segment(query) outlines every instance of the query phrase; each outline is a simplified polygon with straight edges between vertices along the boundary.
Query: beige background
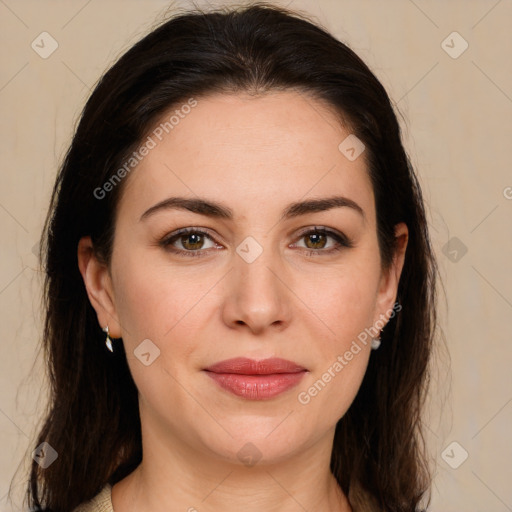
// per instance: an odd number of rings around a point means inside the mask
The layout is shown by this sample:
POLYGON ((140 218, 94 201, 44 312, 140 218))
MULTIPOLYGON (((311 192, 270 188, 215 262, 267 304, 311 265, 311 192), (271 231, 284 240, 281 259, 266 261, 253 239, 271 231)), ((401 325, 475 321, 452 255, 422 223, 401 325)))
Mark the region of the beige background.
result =
MULTIPOLYGON (((512 512, 511 427, 512 421, 511 320, 512 306, 512 188, 511 157, 512 69, 511 0, 449 1, 407 0, 381 1, 289 0, 278 3, 308 12, 351 47, 370 65, 402 112, 406 147, 419 173, 429 211, 429 223, 446 290, 446 299, 441 301, 441 322, 451 360, 451 378, 446 355, 439 363, 431 417, 428 421, 430 449, 437 464, 432 510, 442 512, 463 511, 512 512), (470 46, 456 59, 446 54, 441 42, 456 30, 470 46), (446 244, 456 236, 467 248, 467 253, 447 256, 446 244), (450 467, 460 460, 463 448, 470 456, 456 469, 450 467), (459 445, 442 458, 442 452, 455 440, 459 445)), ((0 0, 0 93, 1 117, 0 224, 1 229, 0 310, 1 342, 0 373, 0 510, 20 510, 19 501, 39 414, 45 402, 42 358, 35 360, 40 326, 40 274, 33 248, 38 241, 58 163, 62 159, 81 108, 92 87, 115 58, 148 31, 170 4, 166 1, 30 1, 0 0), (42 59, 30 46, 42 31, 48 31, 60 46, 48 59, 42 59), (13 485, 14 504, 5 499, 15 470, 19 469, 13 485), (26 453, 26 462, 17 468, 26 453)), ((448 39, 453 51, 461 49, 462 40, 448 39)), ((185 8, 190 2, 175 2, 185 8)))

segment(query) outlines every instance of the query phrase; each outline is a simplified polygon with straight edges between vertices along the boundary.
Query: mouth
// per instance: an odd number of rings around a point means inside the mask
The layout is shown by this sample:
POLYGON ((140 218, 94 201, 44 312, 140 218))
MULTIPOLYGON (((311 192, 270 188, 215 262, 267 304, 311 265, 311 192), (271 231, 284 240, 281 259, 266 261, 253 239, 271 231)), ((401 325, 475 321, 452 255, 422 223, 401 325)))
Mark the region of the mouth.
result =
POLYGON ((237 396, 250 400, 267 400, 273 398, 298 385, 308 370, 295 362, 279 358, 271 358, 258 361, 246 358, 235 358, 219 362, 209 367, 204 369, 205 373, 223 389, 237 396))

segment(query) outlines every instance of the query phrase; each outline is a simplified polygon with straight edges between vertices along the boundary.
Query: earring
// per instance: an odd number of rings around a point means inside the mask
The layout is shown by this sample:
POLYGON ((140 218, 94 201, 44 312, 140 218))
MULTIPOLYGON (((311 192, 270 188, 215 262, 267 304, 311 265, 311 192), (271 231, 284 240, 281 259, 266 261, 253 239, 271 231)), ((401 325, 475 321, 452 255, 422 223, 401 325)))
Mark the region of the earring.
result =
POLYGON ((105 343, 110 352, 113 352, 112 341, 109 335, 109 331, 108 324, 106 327, 102 329, 106 334, 106 338, 105 343))
POLYGON ((380 346, 381 344, 380 333, 378 338, 372 338, 371 345, 371 346, 373 350, 377 350, 380 346))

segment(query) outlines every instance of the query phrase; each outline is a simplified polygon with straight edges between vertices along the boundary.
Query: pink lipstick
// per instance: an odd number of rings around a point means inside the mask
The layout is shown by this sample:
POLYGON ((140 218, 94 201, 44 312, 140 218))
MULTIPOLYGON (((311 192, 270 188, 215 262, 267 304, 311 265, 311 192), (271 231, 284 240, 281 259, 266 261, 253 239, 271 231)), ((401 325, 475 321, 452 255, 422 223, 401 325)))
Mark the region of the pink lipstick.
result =
POLYGON ((224 389, 238 396, 251 400, 263 400, 270 399, 297 385, 308 370, 294 362, 279 358, 271 358, 258 361, 246 358, 233 358, 215 364, 205 369, 206 374, 224 389))

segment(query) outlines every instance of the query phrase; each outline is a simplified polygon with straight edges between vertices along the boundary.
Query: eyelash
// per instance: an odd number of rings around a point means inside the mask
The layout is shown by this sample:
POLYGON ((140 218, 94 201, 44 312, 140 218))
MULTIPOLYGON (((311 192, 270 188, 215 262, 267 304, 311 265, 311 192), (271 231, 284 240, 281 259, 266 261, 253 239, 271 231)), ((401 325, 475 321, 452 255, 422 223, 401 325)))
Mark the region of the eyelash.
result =
MULTIPOLYGON (((341 250, 354 247, 353 242, 344 235, 338 233, 325 228, 316 227, 302 232, 299 236, 299 240, 311 234, 323 234, 335 240, 338 245, 328 250, 320 249, 304 249, 308 256, 317 256, 322 253, 327 254, 332 254, 341 250)), ((203 235, 214 241, 211 235, 207 232, 201 229, 195 228, 184 228, 165 237, 158 242, 159 245, 170 252, 188 257, 205 257, 209 251, 202 249, 186 251, 172 247, 172 243, 181 236, 189 234, 198 234, 203 235)))

